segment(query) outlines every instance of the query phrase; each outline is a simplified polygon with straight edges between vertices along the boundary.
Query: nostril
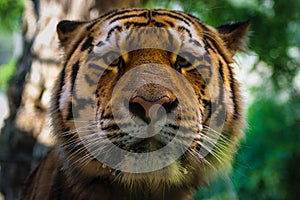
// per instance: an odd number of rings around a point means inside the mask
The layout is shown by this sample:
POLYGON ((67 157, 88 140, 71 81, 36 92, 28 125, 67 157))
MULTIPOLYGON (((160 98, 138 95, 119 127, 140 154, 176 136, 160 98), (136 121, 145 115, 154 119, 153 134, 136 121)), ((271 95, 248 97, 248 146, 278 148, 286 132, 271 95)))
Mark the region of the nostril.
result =
POLYGON ((178 99, 176 98, 175 100, 166 102, 162 104, 163 107, 167 113, 169 113, 173 110, 178 106, 178 99))
POLYGON ((146 119, 146 112, 142 105, 139 103, 130 101, 129 104, 129 111, 133 114, 140 117, 141 118, 148 123, 148 120, 150 123, 150 118, 148 119, 146 119))
POLYGON ((138 96, 137 96, 129 100, 129 111, 133 114, 139 117, 149 124, 151 121, 152 117, 155 121, 169 113, 174 109, 176 108, 178 104, 178 100, 176 98, 173 102, 169 97, 165 96, 164 96, 156 100, 146 100, 145 98, 138 96))

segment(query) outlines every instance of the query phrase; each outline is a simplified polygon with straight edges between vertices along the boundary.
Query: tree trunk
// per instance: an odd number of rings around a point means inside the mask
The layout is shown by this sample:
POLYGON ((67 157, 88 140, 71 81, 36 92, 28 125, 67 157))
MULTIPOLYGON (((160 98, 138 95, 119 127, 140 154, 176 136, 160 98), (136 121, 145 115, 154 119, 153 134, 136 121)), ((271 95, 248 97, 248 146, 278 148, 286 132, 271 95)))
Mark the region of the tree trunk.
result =
POLYGON ((70 0, 33 0, 31 1, 26 1, 26 9, 23 24, 23 44, 24 46, 22 55, 18 62, 16 72, 10 82, 8 93, 10 113, 8 118, 5 122, 0 139, 0 162, 1 166, 0 183, 0 188, 6 199, 11 200, 16 199, 19 191, 25 178, 41 157, 46 153, 53 143, 51 136, 49 124, 49 116, 47 112, 49 104, 49 99, 54 81, 56 77, 61 69, 59 60, 61 56, 61 52, 58 48, 58 42, 56 32, 56 24, 63 19, 79 19, 81 20, 93 18, 104 12, 115 8, 139 6, 144 0, 113 0, 109 1, 105 0, 78 0, 74 1, 70 0))

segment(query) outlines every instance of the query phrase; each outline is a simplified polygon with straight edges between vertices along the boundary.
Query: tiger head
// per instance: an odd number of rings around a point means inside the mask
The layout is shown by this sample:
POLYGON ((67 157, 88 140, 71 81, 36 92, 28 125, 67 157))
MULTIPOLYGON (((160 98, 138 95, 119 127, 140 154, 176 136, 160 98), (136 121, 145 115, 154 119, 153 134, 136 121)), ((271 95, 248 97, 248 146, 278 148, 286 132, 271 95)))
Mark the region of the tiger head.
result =
POLYGON ((84 177, 100 177, 115 181, 126 186, 130 186, 149 183, 150 187, 158 187, 162 184, 168 187, 196 187, 209 181, 217 172, 225 169, 230 163, 241 135, 244 122, 239 83, 236 81, 232 66, 234 53, 239 50, 245 50, 244 41, 250 22, 229 23, 216 28, 210 27, 193 16, 180 11, 135 9, 121 9, 106 14, 92 21, 63 21, 58 24, 57 31, 64 52, 63 69, 57 82, 52 100, 52 121, 61 158, 64 162, 64 168, 71 176, 84 177))

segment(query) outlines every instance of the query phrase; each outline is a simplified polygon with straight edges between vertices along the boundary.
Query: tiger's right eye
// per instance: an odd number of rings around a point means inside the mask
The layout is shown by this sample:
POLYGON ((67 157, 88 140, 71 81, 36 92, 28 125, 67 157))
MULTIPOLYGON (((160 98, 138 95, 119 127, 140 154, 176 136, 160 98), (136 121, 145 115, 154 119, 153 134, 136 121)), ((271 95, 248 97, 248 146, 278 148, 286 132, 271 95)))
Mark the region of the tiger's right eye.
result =
POLYGON ((121 55, 116 52, 110 52, 106 54, 103 57, 104 62, 108 65, 113 67, 117 66, 121 66, 120 65, 123 61, 122 57, 121 56, 121 55))
POLYGON ((193 63, 195 59, 195 57, 190 53, 184 52, 186 53, 182 53, 179 55, 177 55, 176 62, 177 67, 180 68, 187 68, 193 65, 193 63))
POLYGON ((180 67, 186 67, 190 65, 190 62, 183 57, 178 55, 177 57, 176 64, 180 67))

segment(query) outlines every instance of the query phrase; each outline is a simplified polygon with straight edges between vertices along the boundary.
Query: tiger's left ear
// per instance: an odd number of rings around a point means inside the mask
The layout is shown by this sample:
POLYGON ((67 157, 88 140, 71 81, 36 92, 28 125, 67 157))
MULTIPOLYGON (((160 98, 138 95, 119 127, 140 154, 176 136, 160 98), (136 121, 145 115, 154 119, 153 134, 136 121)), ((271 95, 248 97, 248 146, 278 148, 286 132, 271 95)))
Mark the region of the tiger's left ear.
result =
POLYGON ((233 22, 226 24, 220 26, 216 28, 219 33, 220 33, 221 37, 225 43, 226 46, 229 50, 232 56, 238 51, 247 51, 246 42, 249 28, 250 24, 250 20, 243 22, 233 22))
POLYGON ((80 29, 86 22, 84 21, 76 21, 62 20, 64 21, 60 21, 57 26, 57 32, 60 43, 62 47, 67 48, 70 44, 70 43, 78 33, 80 29))

